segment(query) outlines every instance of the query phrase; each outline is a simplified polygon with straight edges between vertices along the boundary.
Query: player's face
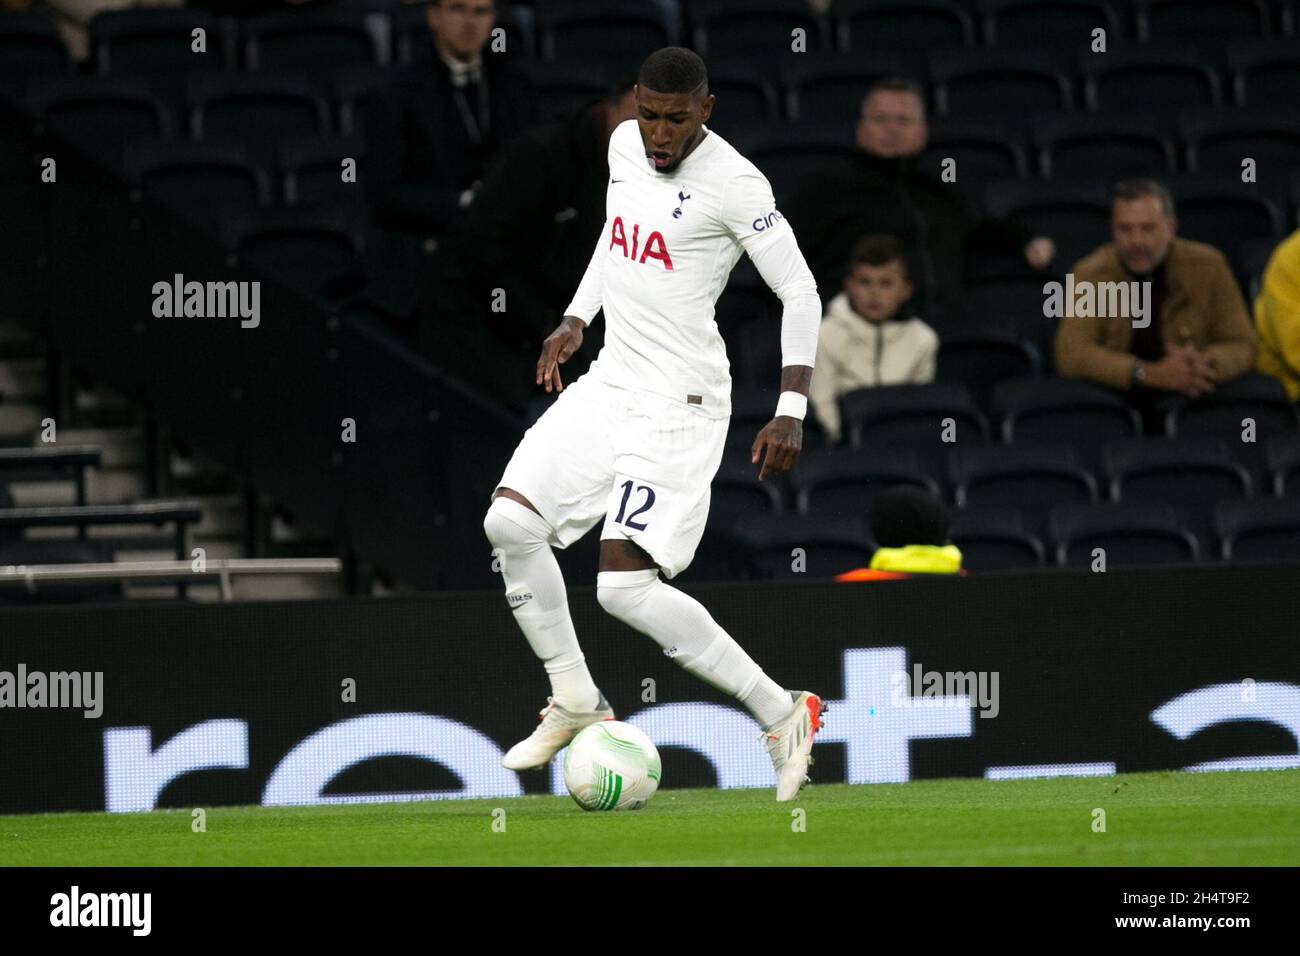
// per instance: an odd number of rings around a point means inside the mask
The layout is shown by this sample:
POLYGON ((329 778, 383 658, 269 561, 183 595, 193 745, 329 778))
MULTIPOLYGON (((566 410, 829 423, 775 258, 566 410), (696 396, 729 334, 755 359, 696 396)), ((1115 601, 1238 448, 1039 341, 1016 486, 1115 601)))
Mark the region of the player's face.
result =
POLYGON ((444 52, 459 61, 468 62, 478 55, 487 42, 495 21, 494 0, 439 0, 426 9, 426 19, 444 52))
POLYGON ((711 114, 715 97, 688 93, 668 94, 659 93, 637 85, 635 89, 636 103, 636 116, 646 154, 656 172, 667 173, 673 171, 704 137, 702 126, 711 114))
POLYGON ((1141 275, 1151 272, 1165 259, 1176 232, 1176 221, 1166 215, 1159 199, 1154 196, 1142 196, 1132 200, 1116 200, 1112 211, 1112 236, 1120 261, 1130 272, 1141 275))
POLYGON ((912 286, 904 271, 903 264, 896 259, 877 266, 864 263, 855 263, 850 273, 845 280, 845 289, 855 312, 872 322, 883 322, 893 317, 912 294, 912 286))
POLYGON ((883 158, 892 158, 917 155, 924 150, 927 138, 927 128, 924 117, 923 103, 911 92, 882 90, 870 95, 864 104, 857 131, 857 143, 859 148, 871 155, 883 158))

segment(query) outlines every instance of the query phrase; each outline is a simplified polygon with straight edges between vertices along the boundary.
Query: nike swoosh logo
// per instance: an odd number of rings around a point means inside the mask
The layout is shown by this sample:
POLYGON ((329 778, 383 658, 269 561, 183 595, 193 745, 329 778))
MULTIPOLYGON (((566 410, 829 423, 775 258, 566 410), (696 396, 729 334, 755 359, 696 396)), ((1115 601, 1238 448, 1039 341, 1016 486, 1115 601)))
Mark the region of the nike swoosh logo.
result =
POLYGON ((624 180, 620 180, 614 179, 615 180, 611 180, 611 185, 620 183, 624 182, 624 180))

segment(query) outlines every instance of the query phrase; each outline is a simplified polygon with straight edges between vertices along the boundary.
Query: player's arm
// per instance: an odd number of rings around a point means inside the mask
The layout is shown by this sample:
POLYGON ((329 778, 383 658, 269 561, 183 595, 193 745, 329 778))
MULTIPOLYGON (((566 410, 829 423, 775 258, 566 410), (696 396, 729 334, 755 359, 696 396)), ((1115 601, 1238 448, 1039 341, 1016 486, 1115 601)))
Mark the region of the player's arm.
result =
POLYGON ((767 448, 759 476, 760 481, 770 473, 788 471, 793 465, 802 446, 802 421, 806 414, 822 314, 822 306, 813 276, 806 263, 791 229, 787 226, 770 236, 749 244, 748 252, 760 275, 781 300, 783 306, 781 333, 782 368, 779 397, 773 420, 759 431, 752 446, 752 462, 756 463, 767 448))
POLYGON ((563 391, 563 386, 558 366, 567 361, 582 345, 583 331, 600 309, 602 302, 601 272, 604 259, 602 247, 607 232, 603 227, 590 261, 573 299, 565 310, 565 315, 559 326, 544 340, 536 369, 536 384, 544 384, 546 392, 563 391))

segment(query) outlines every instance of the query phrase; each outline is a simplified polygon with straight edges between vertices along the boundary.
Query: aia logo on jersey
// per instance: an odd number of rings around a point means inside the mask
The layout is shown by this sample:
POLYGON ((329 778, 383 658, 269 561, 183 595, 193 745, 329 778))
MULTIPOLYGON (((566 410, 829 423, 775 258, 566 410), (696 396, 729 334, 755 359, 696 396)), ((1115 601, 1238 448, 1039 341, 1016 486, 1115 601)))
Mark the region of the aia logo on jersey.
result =
POLYGON ((673 271, 673 265, 662 234, 658 231, 651 231, 644 241, 644 245, 641 244, 639 224, 633 223, 630 247, 622 217, 616 216, 613 221, 611 229, 610 251, 616 246, 621 247, 624 257, 644 265, 647 259, 658 259, 666 271, 673 271))

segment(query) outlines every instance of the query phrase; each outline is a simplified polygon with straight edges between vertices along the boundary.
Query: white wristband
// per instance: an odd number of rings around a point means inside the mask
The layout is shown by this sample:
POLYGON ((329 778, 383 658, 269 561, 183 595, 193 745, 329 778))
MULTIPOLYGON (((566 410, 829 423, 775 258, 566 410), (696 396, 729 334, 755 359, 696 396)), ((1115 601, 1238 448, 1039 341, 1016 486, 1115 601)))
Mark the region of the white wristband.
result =
POLYGON ((779 396, 775 417, 788 416, 802 421, 806 414, 808 401, 806 396, 794 391, 783 391, 779 396))

